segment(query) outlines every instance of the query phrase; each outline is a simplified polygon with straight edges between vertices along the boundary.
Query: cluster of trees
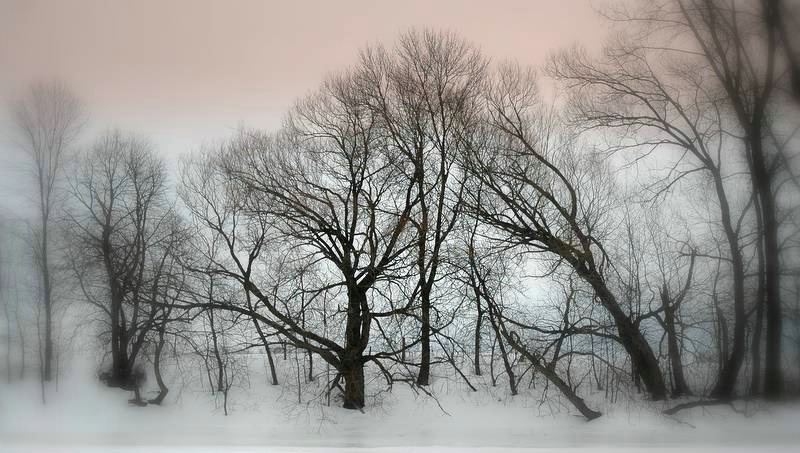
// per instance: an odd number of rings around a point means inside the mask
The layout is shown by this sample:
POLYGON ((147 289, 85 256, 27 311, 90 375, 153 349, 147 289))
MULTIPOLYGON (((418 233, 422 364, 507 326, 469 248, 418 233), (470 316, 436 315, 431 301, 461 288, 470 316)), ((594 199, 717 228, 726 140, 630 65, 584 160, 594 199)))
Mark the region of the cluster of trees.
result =
POLYGON ((230 139, 191 155, 182 164, 176 191, 171 191, 164 163, 144 139, 110 131, 66 165, 64 155, 83 119, 78 101, 59 87, 38 86, 20 106, 17 117, 35 164, 42 211, 33 233, 44 314, 43 381, 52 378, 52 267, 50 226, 56 216, 66 248, 60 256, 76 290, 101 319, 100 337, 111 360, 101 376, 110 385, 138 391, 146 357, 153 365, 161 402, 169 391, 160 370, 164 350, 183 348, 203 359, 212 389, 228 395, 233 352, 263 347, 274 386, 279 384, 271 348, 289 345, 305 353, 311 382, 316 358, 333 370, 325 392, 340 391, 344 408, 365 407, 365 367, 392 384, 401 381, 425 390, 439 369, 452 369, 474 391, 469 375, 481 375, 488 363, 494 383, 496 356, 515 395, 526 372, 545 378, 589 420, 600 415, 578 396, 593 385, 600 391, 629 382, 655 400, 701 393, 723 401, 745 393, 777 398, 797 386, 785 376, 796 376, 784 339, 798 339, 798 263, 793 251, 798 237, 796 153, 799 114, 797 57, 788 7, 777 1, 669 0, 608 14, 625 29, 597 58, 576 49, 555 54, 546 66, 551 88, 567 94, 553 101, 541 94, 538 74, 513 63, 493 64, 475 47, 452 34, 429 31, 403 33, 395 47, 367 47, 354 67, 328 79, 315 93, 295 104, 279 131, 241 130, 230 139), (64 188, 64 199, 54 204, 56 186, 64 188))

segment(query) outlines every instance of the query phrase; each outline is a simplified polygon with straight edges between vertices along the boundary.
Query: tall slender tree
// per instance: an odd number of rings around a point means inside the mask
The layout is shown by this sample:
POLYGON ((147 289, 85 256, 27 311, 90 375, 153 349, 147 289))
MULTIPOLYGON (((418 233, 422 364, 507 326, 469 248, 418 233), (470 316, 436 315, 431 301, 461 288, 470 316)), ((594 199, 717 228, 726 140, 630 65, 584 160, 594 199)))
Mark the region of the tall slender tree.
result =
POLYGON ((14 117, 21 136, 19 143, 33 161, 33 175, 36 183, 37 211, 37 221, 33 229, 36 267, 40 276, 44 342, 42 357, 42 377, 45 382, 53 379, 54 344, 53 320, 54 304, 54 256, 52 248, 52 229, 53 217, 57 214, 61 201, 59 192, 65 164, 85 122, 83 106, 78 98, 63 84, 56 82, 34 84, 14 109, 14 117))

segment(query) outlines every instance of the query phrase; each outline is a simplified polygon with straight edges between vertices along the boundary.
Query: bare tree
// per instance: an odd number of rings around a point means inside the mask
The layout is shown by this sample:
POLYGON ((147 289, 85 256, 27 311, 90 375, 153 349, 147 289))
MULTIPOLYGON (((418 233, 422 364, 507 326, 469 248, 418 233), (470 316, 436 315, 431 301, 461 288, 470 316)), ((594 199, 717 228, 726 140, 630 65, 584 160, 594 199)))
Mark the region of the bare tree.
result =
MULTIPOLYGON (((656 148, 677 147, 679 159, 670 165, 669 171, 649 186, 652 200, 664 195, 681 181, 699 173, 709 178, 719 211, 719 217, 713 220, 721 225, 728 253, 724 261, 730 265, 734 312, 733 347, 725 363, 715 395, 722 397, 730 396, 745 354, 746 307, 745 300, 746 268, 742 226, 748 212, 746 208, 737 208, 732 202, 745 186, 732 184, 730 175, 738 170, 737 157, 722 154, 729 141, 725 132, 726 124, 717 96, 690 67, 683 66, 663 71, 676 76, 677 82, 658 72, 653 60, 662 62, 671 60, 648 54, 648 48, 643 44, 639 47, 621 43, 607 51, 608 57, 604 63, 592 64, 581 52, 563 53, 554 59, 550 67, 551 73, 573 90, 572 110, 577 120, 586 131, 604 128, 621 131, 619 142, 611 149, 637 149, 647 156, 656 148)), ((683 61, 679 60, 674 64, 683 65, 683 61)))
POLYGON ((201 224, 222 241, 228 257, 211 260, 215 272, 239 283, 254 299, 246 304, 193 304, 198 307, 226 309, 243 314, 269 327, 298 348, 314 352, 339 372, 331 386, 344 379, 344 407, 357 410, 364 406, 364 364, 396 356, 397 350, 367 353, 372 327, 402 312, 405 305, 380 311, 367 299, 375 285, 384 285, 409 264, 404 258, 415 243, 405 229, 414 204, 411 182, 400 183, 408 186, 398 192, 399 168, 377 144, 376 122, 359 101, 352 78, 344 77, 328 81, 319 94, 299 104, 292 116, 287 136, 278 138, 247 131, 225 146, 210 162, 191 165, 184 174, 184 200, 201 224), (341 294, 336 313, 340 317, 344 330, 326 334, 303 315, 327 300, 326 294, 341 294), (317 262, 326 277, 311 287, 299 287, 299 274, 308 264, 317 262), (273 247, 288 247, 276 253, 285 257, 277 260, 273 247), (312 295, 307 300, 298 296, 304 292, 312 295))
POLYGON ((781 394, 783 386, 781 361, 782 321, 779 222, 776 177, 784 160, 769 149, 768 138, 771 129, 770 116, 780 75, 777 60, 781 26, 781 11, 777 1, 766 1, 747 9, 732 2, 712 0, 680 0, 678 5, 682 24, 694 37, 704 61, 724 91, 727 103, 733 111, 740 128, 751 182, 758 203, 763 245, 764 267, 764 301, 766 312, 766 336, 764 393, 767 397, 776 398, 781 394), (759 22, 753 25, 753 17, 759 22))
POLYGON ((135 364, 150 331, 159 321, 159 316, 164 314, 153 302, 161 287, 160 282, 169 255, 162 245, 172 237, 174 230, 169 227, 174 217, 165 200, 165 173, 163 164, 155 155, 146 141, 132 136, 125 136, 118 132, 110 132, 97 141, 91 150, 82 157, 79 170, 71 181, 72 193, 75 206, 68 214, 73 242, 73 268, 87 301, 106 314, 112 362, 110 371, 103 376, 109 385, 137 391, 135 364))
POLYGON ((368 103, 382 122, 382 132, 386 134, 394 152, 409 164, 409 180, 415 181, 414 191, 418 202, 409 220, 417 230, 417 269, 421 330, 421 356, 417 385, 428 385, 430 380, 431 350, 431 316, 433 292, 441 269, 441 257, 448 238, 458 220, 463 179, 459 177, 455 163, 462 149, 461 132, 477 119, 477 107, 485 78, 487 62, 478 49, 454 35, 427 30, 422 32, 411 31, 401 36, 396 52, 390 53, 381 48, 368 50, 362 54, 362 75, 368 103))
POLYGON ((25 96, 16 106, 14 113, 14 119, 21 135, 20 144, 33 160, 33 174, 35 179, 38 210, 37 226, 34 228, 37 269, 40 274, 42 289, 41 301, 44 314, 43 326, 44 334, 43 369, 42 374, 44 381, 51 381, 53 377, 54 344, 53 335, 53 257, 51 249, 51 224, 60 204, 58 190, 70 149, 74 146, 84 122, 84 113, 82 105, 78 98, 61 83, 34 84, 25 96))

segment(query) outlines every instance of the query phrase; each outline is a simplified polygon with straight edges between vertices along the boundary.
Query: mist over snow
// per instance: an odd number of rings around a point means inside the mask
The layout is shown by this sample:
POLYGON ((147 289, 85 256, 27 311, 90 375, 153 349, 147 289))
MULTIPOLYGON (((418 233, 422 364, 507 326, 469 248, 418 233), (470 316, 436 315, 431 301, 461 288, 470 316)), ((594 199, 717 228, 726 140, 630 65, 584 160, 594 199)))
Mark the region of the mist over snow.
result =
MULTIPOLYGON (((223 416, 220 398, 211 395, 201 376, 193 376, 198 382, 184 383, 181 391, 164 406, 140 408, 128 405, 129 394, 105 387, 95 380, 95 359, 79 354, 73 359, 76 366, 62 377, 46 406, 41 405, 41 390, 34 382, 2 386, 3 411, 0 420, 0 435, 5 440, 0 451, 72 452, 85 451, 137 452, 141 451, 196 452, 306 452, 329 451, 425 452, 606 451, 762 451, 796 451, 797 402, 768 407, 762 402, 740 402, 727 406, 692 409, 672 417, 661 415, 662 405, 654 406, 635 395, 624 395, 615 404, 605 402, 601 392, 587 397, 606 412, 604 417, 587 424, 554 394, 543 400, 542 382, 512 398, 504 387, 492 387, 488 379, 472 381, 481 389, 473 393, 451 373, 436 377, 430 389, 436 393, 438 402, 403 385, 376 397, 372 406, 361 413, 313 402, 317 388, 302 388, 301 404, 297 404, 297 389, 288 383, 280 387, 269 386, 263 356, 249 357, 251 369, 248 379, 231 390, 230 416, 223 416)), ((280 376, 290 379, 295 373, 293 357, 279 358, 280 376)), ((186 378, 175 375, 169 380, 176 384, 186 378)))

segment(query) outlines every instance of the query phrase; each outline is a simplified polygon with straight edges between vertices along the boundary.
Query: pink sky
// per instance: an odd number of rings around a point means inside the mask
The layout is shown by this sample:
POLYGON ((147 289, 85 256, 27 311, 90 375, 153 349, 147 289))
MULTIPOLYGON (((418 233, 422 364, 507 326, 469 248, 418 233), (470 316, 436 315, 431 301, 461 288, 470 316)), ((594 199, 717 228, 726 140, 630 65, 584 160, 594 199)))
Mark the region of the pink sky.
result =
MULTIPOLYGON (((369 43, 392 43, 400 33, 414 26, 454 31, 480 47, 492 60, 515 59, 527 64, 540 64, 548 53, 577 43, 592 47, 600 43, 604 27, 590 0, 402 1, 346 0, 342 1, 174 0, 0 0, 0 101, 7 106, 33 80, 58 78, 65 81, 84 99, 90 112, 92 132, 114 127, 147 135, 168 158, 193 150, 206 141, 224 137, 239 125, 273 128, 293 101, 316 88, 328 72, 344 69, 355 61, 358 51, 369 43)), ((11 133, 5 112, 0 118, 0 167, 17 167, 8 138, 11 133)))
POLYGON ((228 126, 235 126, 240 120, 268 125, 282 114, 293 100, 315 88, 327 72, 344 68, 354 61, 359 49, 372 42, 391 43, 399 33, 412 27, 430 27, 455 31, 479 46, 495 60, 510 58, 533 64, 539 63, 548 52, 580 41, 590 45, 603 27, 589 0, 429 1, 372 1, 140 0, 136 1, 76 0, 0 0, 0 79, 0 93, 4 99, 13 97, 32 79, 59 77, 69 83, 85 100, 98 120, 108 115, 121 122, 131 119, 135 128, 146 126, 149 119, 182 127, 223 118, 228 126))

